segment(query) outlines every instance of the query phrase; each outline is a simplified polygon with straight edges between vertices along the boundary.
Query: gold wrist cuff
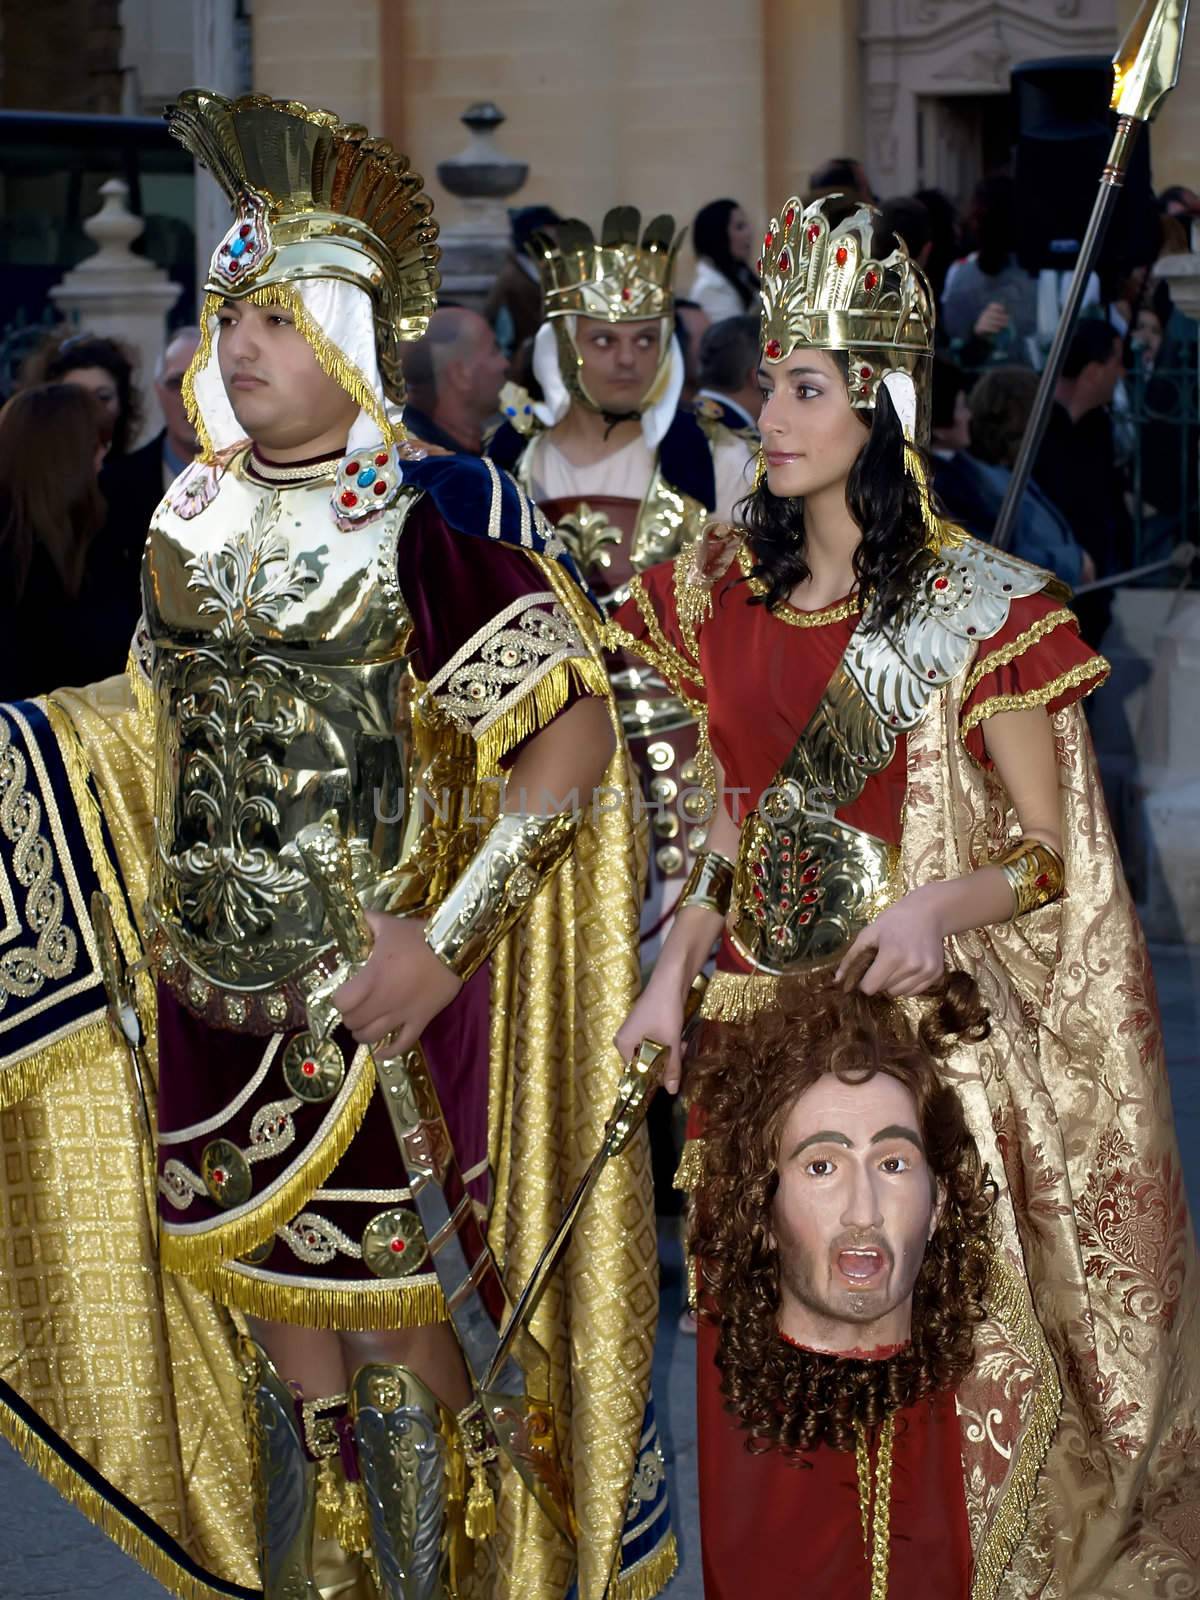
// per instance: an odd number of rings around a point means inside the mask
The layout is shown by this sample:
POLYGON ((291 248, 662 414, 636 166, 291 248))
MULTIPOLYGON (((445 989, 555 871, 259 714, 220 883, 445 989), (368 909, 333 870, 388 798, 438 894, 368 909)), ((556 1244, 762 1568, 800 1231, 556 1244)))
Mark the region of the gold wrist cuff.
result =
POLYGON ((1002 871, 1012 889, 1014 897, 1014 918, 1053 902, 1062 894, 1064 883, 1064 870, 1062 858, 1046 844, 1032 839, 1025 839, 994 862, 1002 871))
POLYGON ((695 857, 679 903, 680 908, 695 906, 714 911, 725 917, 730 909, 735 869, 733 863, 716 851, 702 850, 695 857))
POLYGON ((578 828, 577 814, 562 813, 544 817, 506 814, 498 819, 426 925, 425 938, 433 952, 464 981, 477 970, 501 939, 518 920, 533 897, 570 851, 578 828))

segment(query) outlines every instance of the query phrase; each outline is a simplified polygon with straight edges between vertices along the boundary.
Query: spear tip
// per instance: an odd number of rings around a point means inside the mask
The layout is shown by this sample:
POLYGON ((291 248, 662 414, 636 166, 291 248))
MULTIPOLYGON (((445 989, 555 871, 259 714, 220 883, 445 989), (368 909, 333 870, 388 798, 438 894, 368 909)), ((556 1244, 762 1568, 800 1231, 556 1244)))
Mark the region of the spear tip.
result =
POLYGON ((1178 83, 1188 0, 1145 0, 1113 58, 1114 82, 1111 107, 1120 116, 1148 123, 1156 116, 1167 96, 1178 83))

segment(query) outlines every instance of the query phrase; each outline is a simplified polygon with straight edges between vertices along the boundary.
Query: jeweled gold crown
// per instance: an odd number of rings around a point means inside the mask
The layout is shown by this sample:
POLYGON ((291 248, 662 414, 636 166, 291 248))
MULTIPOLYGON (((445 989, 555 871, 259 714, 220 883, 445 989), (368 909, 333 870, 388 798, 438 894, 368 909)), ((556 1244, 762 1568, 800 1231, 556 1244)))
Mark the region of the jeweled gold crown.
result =
POLYGON ((617 207, 604 216, 599 243, 587 222, 569 218, 555 225, 555 238, 536 232, 530 242, 530 252, 538 266, 542 286, 544 315, 548 319, 576 314, 614 322, 670 317, 674 311, 673 271, 685 229, 676 233, 674 219, 668 215, 653 217, 639 237, 641 218, 637 207, 617 207))
POLYGON ((874 254, 873 241, 878 211, 866 205, 832 228, 824 212, 827 196, 805 207, 793 196, 769 224, 760 261, 763 355, 771 363, 782 361, 799 346, 848 352, 850 398, 857 408, 873 409, 880 381, 889 370, 908 371, 922 399, 933 349, 934 304, 927 278, 903 247, 881 259, 874 254))
POLYGON ((438 248, 431 200, 406 157, 359 125, 342 123, 335 113, 255 94, 232 101, 203 89, 188 89, 166 113, 169 130, 215 178, 235 206, 236 220, 213 254, 206 291, 234 298, 271 286, 309 278, 331 278, 359 285, 370 295, 374 309, 380 370, 388 390, 403 394, 398 344, 421 337, 436 306, 438 248))

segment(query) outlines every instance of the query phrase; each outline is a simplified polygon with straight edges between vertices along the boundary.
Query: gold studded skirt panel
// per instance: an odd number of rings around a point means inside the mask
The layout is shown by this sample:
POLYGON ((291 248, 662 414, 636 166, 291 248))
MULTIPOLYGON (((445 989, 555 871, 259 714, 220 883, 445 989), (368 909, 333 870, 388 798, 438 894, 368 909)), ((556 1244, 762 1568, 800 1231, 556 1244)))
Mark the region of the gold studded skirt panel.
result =
MULTIPOLYGON (((409 1327, 445 1319, 445 1305, 367 1050, 341 1028, 321 1052, 313 1052, 304 1028, 255 1033, 221 1027, 193 1011, 172 987, 160 982, 158 1183, 162 1265, 192 1279, 224 1304, 262 1317, 315 1327, 354 1329, 409 1327)), ((422 1037, 467 1188, 450 1203, 466 1198, 481 1213, 487 1205, 488 974, 485 966, 422 1037)))

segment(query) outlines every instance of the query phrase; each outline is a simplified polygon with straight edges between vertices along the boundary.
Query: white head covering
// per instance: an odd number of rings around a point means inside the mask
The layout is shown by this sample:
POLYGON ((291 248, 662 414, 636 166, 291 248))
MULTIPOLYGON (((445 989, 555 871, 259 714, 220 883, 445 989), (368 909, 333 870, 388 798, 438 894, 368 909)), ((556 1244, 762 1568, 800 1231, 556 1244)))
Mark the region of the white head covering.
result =
MULTIPOLYGON (((548 427, 552 427, 566 415, 572 400, 562 376, 557 340, 553 322, 547 319, 541 325, 534 341, 532 364, 534 374, 543 392, 544 400, 533 404, 535 415, 548 427)), ((657 448, 676 414, 685 378, 684 360, 678 340, 672 332, 667 358, 651 392, 650 401, 641 412, 641 427, 645 444, 652 450, 657 448)), ((571 316, 564 319, 568 324, 573 344, 577 318, 571 316)))
MULTIPOLYGON (((331 279, 305 279, 286 286, 274 285, 262 291, 263 297, 292 307, 299 327, 322 365, 360 404, 359 414, 349 432, 347 452, 362 451, 399 433, 398 410, 387 401, 377 362, 373 308, 368 293, 357 285, 331 279)), ((202 442, 211 453, 219 453, 247 437, 232 410, 219 370, 218 351, 220 328, 216 318, 222 301, 210 295, 205 305, 205 336, 188 375, 199 414, 198 429, 202 442)))

